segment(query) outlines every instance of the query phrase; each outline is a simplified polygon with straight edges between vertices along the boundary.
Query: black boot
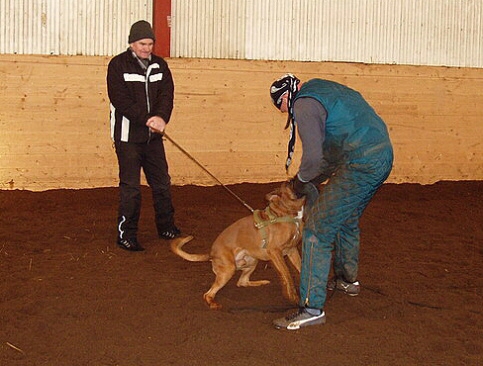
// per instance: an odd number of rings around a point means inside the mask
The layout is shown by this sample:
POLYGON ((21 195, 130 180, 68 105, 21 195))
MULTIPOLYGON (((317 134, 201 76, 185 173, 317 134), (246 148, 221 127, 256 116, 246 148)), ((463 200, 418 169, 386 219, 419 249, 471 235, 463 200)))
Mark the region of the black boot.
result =
POLYGON ((181 235, 181 233, 180 229, 175 226, 170 227, 172 228, 166 230, 160 231, 159 236, 159 238, 167 240, 170 240, 175 238, 181 235))
POLYGON ((145 249, 138 243, 137 239, 118 239, 117 241, 117 245, 121 248, 130 251, 142 251, 145 249))

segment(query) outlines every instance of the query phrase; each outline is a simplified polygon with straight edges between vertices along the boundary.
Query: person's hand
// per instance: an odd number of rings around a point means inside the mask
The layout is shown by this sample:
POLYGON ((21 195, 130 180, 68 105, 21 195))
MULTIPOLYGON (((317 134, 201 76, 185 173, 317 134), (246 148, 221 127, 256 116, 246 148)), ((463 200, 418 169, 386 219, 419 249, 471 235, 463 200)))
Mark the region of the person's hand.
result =
POLYGON ((329 177, 325 174, 321 174, 311 180, 310 182, 313 184, 317 187, 322 183, 326 181, 329 177))
POLYGON ((165 129, 167 124, 166 123, 161 117, 157 116, 153 116, 148 119, 146 123, 146 126, 148 126, 152 132, 158 133, 162 134, 163 133, 165 129))
POLYGON ((319 196, 319 192, 316 186, 311 182, 303 182, 299 179, 297 175, 288 182, 294 191, 298 198, 306 196, 306 203, 310 208, 315 202, 319 196))

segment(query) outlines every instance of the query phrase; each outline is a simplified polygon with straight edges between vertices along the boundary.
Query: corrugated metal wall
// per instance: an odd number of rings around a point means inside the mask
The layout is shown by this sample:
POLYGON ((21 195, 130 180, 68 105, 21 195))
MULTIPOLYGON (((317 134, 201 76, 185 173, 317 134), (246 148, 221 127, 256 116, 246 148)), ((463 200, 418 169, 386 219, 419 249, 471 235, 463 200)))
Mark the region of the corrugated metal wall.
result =
POLYGON ((152 22, 152 0, 4 0, 0 0, 0 53, 71 55, 112 55, 118 53, 127 47, 127 41, 130 25, 141 18, 152 22))
POLYGON ((395 64, 436 65, 474 67, 483 67, 483 39, 482 34, 483 0, 265 0, 173 0, 171 57, 231 58, 273 60, 320 61, 338 61, 395 64))
MULTIPOLYGON (((437 65, 471 67, 483 67, 483 39, 482 34, 483 0, 227 0, 172 0, 171 57, 182 57, 312 61, 337 61, 394 64, 437 65)), ((125 50, 130 24, 139 19, 153 20, 153 0, 0 0, 0 53, 86 55, 113 55, 125 50)))

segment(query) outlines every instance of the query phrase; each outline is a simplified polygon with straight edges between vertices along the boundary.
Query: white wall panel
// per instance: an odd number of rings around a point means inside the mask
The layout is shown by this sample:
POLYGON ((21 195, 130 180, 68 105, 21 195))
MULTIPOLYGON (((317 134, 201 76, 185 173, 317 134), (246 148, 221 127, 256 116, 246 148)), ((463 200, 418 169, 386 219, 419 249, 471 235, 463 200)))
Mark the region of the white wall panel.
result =
POLYGON ((127 38, 131 24, 137 20, 144 19, 152 22, 152 0, 5 0, 0 0, 0 53, 36 54, 91 55, 113 55, 119 53, 127 47, 127 38))
MULTIPOLYGON (((483 67, 483 38, 482 34, 483 0, 227 0, 172 0, 171 31, 171 57, 182 57, 312 61, 337 61, 373 63, 483 67)), ((153 0, 0 0, 0 53, 84 55, 114 55, 126 48, 129 28, 134 21, 141 19, 152 21, 153 0)))
POLYGON ((396 64, 437 65, 472 67, 483 67, 482 40, 483 0, 274 0, 173 0, 172 28, 172 42, 171 57, 237 58, 244 59, 313 61, 335 61, 396 64))
POLYGON ((186 55, 190 57, 217 58, 245 58, 245 50, 246 44, 245 40, 246 14, 247 9, 245 1, 233 0, 188 0, 182 1, 172 0, 172 15, 171 20, 176 19, 179 28, 172 28, 171 48, 178 50, 172 56, 186 55))

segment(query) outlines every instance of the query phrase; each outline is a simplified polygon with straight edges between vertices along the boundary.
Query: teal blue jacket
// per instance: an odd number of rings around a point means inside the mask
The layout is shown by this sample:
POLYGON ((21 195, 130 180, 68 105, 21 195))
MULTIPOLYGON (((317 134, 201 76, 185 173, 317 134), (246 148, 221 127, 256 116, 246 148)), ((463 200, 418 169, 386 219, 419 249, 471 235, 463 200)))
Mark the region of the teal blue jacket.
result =
MULTIPOLYGON (((300 98, 308 97, 316 99, 323 105, 327 113, 325 124, 325 139, 323 143, 323 158, 327 162, 326 167, 321 167, 321 173, 330 176, 331 172, 341 165, 358 159, 374 159, 384 150, 392 148, 386 125, 373 109, 365 100, 360 93, 348 87, 335 82, 321 79, 312 79, 302 85, 294 101, 300 98)), ((296 120, 297 125, 300 122, 296 120)))

